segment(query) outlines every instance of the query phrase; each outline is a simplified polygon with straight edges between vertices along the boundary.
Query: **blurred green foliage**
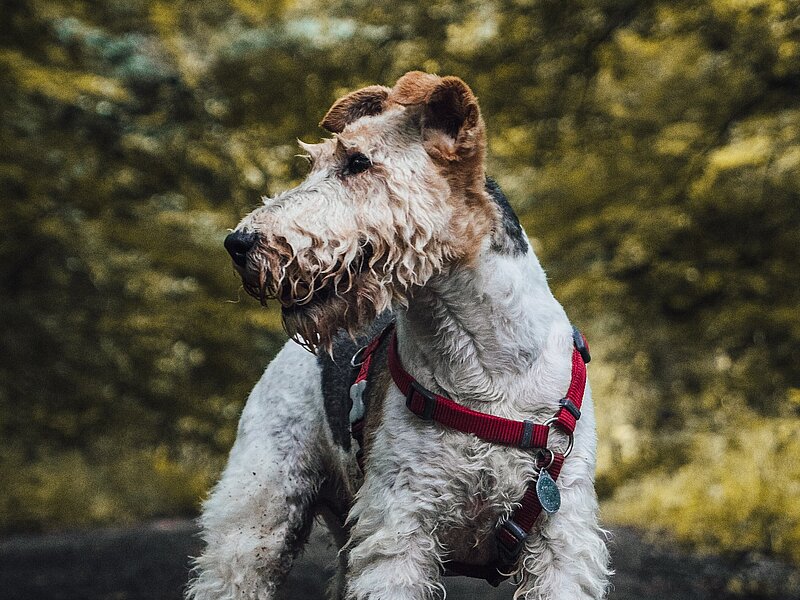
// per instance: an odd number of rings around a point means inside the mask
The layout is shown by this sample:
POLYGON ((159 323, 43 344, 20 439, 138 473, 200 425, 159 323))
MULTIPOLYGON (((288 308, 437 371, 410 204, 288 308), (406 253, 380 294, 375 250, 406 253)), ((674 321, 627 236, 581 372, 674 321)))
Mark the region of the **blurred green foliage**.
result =
POLYGON ((243 300, 221 244, 224 234, 266 194, 276 192, 304 176, 294 139, 314 140, 323 134, 315 125, 337 95, 365 84, 390 83, 409 69, 463 76, 479 96, 489 131, 490 169, 512 198, 561 300, 593 342, 592 380, 598 400, 601 443, 598 485, 611 520, 664 527, 691 541, 724 550, 754 549, 800 559, 800 491, 796 457, 800 446, 800 53, 800 6, 791 0, 510 0, 418 2, 374 0, 212 0, 188 2, 14 0, 6 4, 5 34, 0 42, 0 263, 2 335, 0 352, 0 528, 8 530, 189 512, 224 460, 245 395, 283 339, 277 314, 243 300))

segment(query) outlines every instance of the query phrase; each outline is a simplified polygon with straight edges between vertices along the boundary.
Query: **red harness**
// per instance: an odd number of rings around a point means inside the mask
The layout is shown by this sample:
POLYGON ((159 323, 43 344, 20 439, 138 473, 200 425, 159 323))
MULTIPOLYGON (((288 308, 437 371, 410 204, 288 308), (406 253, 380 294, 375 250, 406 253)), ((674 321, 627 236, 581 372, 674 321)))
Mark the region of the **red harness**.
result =
MULTIPOLYGON (((391 324, 353 357, 354 361, 361 355, 362 363, 354 384, 362 389, 367 379, 373 354, 388 333, 392 332, 388 350, 388 365, 393 381, 406 398, 406 406, 421 419, 435 421, 444 426, 473 435, 488 442, 538 451, 536 462, 540 474, 529 485, 520 502, 520 506, 511 517, 500 522, 496 531, 500 561, 496 565, 483 566, 452 562, 445 563, 446 573, 481 578, 496 586, 509 577, 505 573, 512 571, 534 524, 543 509, 553 513, 561 503, 555 483, 549 490, 556 496, 547 501, 548 506, 543 507, 539 482, 543 478, 554 482, 558 477, 565 459, 572 449, 574 432, 580 412, 586 381, 586 365, 590 360, 589 349, 585 337, 573 327, 572 375, 568 389, 555 415, 542 424, 534 423, 529 420, 517 421, 483 413, 467 408, 446 397, 434 393, 421 386, 402 366, 397 348, 397 337, 391 324), (568 448, 562 453, 555 452, 546 447, 551 426, 557 426, 569 436, 568 448)), ((351 433, 363 449, 363 417, 352 424, 351 433)), ((363 471, 363 453, 359 449, 358 459, 363 471)))

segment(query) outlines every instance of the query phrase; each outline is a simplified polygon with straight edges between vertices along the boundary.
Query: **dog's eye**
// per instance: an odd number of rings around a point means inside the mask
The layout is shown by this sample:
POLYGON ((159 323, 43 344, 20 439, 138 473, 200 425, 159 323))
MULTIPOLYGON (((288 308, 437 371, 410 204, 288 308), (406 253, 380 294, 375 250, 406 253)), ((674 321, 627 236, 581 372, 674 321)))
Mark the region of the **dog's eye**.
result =
POLYGON ((372 163, 368 157, 361 153, 355 153, 348 157, 346 169, 347 174, 357 174, 366 170, 372 166, 372 163))

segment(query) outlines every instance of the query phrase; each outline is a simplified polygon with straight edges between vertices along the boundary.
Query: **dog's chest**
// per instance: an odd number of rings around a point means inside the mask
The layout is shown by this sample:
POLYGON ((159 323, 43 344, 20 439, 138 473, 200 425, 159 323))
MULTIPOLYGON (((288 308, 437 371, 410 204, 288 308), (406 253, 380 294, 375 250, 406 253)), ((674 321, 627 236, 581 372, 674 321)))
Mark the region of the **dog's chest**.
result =
POLYGON ((389 393, 382 408, 384 418, 371 438, 367 468, 388 487, 396 486, 409 473, 413 474, 406 500, 410 506, 429 507, 423 517, 445 551, 444 558, 464 563, 487 564, 496 561, 496 528, 499 521, 513 513, 534 475, 534 451, 506 447, 482 441, 469 434, 448 430, 437 423, 423 421, 408 411, 398 394, 389 393))
POLYGON ((532 452, 498 446, 472 439, 468 435, 453 433, 442 438, 442 460, 439 467, 444 492, 441 497, 451 496, 451 501, 441 503, 437 533, 438 541, 448 550, 448 558, 461 562, 481 564, 496 560, 496 528, 499 522, 513 513, 533 476, 534 459, 532 452))

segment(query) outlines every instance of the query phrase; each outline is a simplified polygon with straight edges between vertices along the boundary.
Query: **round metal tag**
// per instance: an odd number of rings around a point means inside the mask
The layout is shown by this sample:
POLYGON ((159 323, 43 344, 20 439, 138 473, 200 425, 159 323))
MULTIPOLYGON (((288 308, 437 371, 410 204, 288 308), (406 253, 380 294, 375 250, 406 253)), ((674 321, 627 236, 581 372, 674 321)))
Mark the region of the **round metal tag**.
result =
POLYGON ((542 507, 546 512, 551 514, 556 512, 560 509, 561 501, 560 492, 555 481, 546 470, 542 470, 537 478, 536 489, 537 497, 542 507))

